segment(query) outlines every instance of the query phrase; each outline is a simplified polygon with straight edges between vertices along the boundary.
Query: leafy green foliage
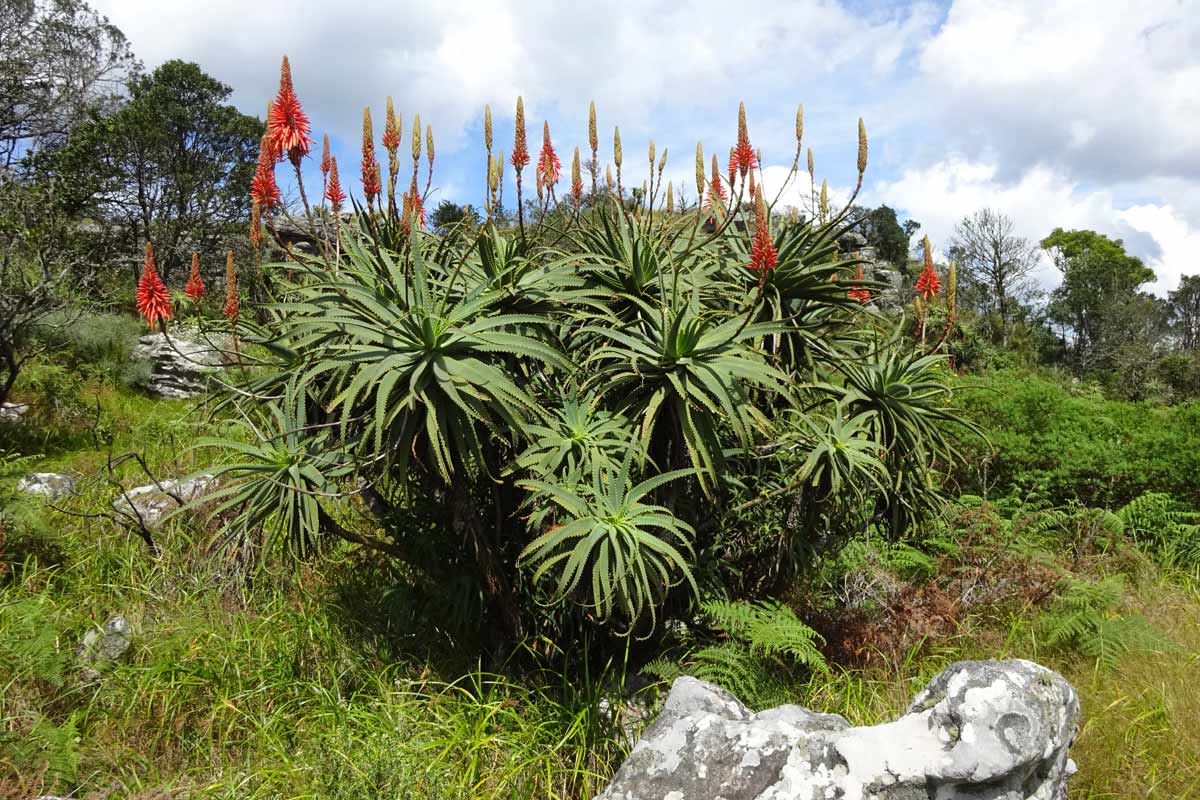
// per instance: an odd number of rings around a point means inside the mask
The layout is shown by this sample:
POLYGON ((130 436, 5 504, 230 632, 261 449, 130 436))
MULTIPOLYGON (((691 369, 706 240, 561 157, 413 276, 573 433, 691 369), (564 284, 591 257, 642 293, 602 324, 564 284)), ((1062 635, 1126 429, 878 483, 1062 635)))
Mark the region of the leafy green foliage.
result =
POLYGON ((257 422, 248 420, 247 425, 254 435, 254 442, 245 442, 208 438, 199 441, 197 447, 217 447, 238 458, 234 461, 219 464, 207 472, 226 484, 205 496, 205 503, 215 503, 210 512, 214 517, 233 510, 234 516, 225 524, 222 540, 225 547, 255 543, 261 530, 269 540, 299 557, 305 556, 318 542, 325 516, 319 500, 336 491, 333 482, 348 473, 348 466, 328 461, 330 454, 325 441, 331 434, 327 428, 307 436, 308 419, 304 395, 300 394, 282 406, 273 403, 266 405, 257 422))
POLYGON ((1124 579, 1119 574, 1094 582, 1068 578, 1056 604, 1040 620, 1047 643, 1054 647, 1074 648, 1101 668, 1112 669, 1122 655, 1132 649, 1162 647, 1165 643, 1163 637, 1141 616, 1120 614, 1117 607, 1128 590, 1124 579))
POLYGON ((675 517, 666 507, 642 502, 653 490, 690 473, 685 470, 663 473, 632 486, 633 448, 629 448, 618 470, 612 470, 593 464, 591 483, 570 487, 542 481, 526 481, 522 485, 534 493, 534 503, 543 498, 562 510, 564 517, 560 525, 551 521, 548 505, 532 516, 535 524, 550 522, 550 529, 532 541, 521 553, 522 562, 535 566, 534 582, 553 569, 559 575, 554 595, 561 598, 573 596, 582 585, 589 598, 585 603, 602 621, 617 617, 635 621, 647 613, 653 622, 657 608, 670 588, 683 579, 696 588, 686 555, 692 555, 691 526, 675 517))
POLYGON ((1168 494, 1152 492, 1137 497, 1120 510, 1119 518, 1123 524, 1123 532, 1130 536, 1141 546, 1152 551, 1164 565, 1193 570, 1200 569, 1200 514, 1185 510, 1168 494))
POLYGON ((661 656, 642 667, 645 673, 667 681, 686 674, 720 685, 752 707, 763 707, 787 701, 789 689, 787 678, 798 669, 824 673, 828 666, 818 646, 824 643, 819 634, 800 620, 790 608, 776 601, 736 602, 715 600, 702 603, 701 608, 715 629, 727 635, 724 641, 692 647, 680 661, 661 656))

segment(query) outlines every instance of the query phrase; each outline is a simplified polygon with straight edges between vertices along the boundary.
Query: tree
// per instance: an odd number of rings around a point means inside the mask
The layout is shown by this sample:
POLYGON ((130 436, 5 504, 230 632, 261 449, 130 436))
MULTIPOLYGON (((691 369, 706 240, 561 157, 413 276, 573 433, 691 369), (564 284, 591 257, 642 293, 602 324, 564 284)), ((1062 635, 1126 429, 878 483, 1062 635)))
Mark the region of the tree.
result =
POLYGON ((896 212, 886 204, 874 209, 856 207, 851 210, 851 217, 859 219, 858 230, 865 238, 867 245, 873 248, 878 260, 886 262, 902 272, 907 271, 911 235, 921 226, 915 220, 906 220, 902 225, 898 220, 896 212))
POLYGON ((11 169, 22 154, 44 144, 59 141, 93 108, 111 108, 128 76, 137 66, 123 33, 81 0, 0 0, 0 79, 0 168, 11 169))
POLYGON ((1117 350, 1137 339, 1154 335, 1161 325, 1161 307, 1139 292, 1141 286, 1155 278, 1154 273, 1139 259, 1126 253, 1122 241, 1088 230, 1065 230, 1057 227, 1041 244, 1063 275, 1063 282, 1053 293, 1049 310, 1051 318, 1070 330, 1073 339, 1071 347, 1078 368, 1084 370, 1111 365, 1117 350))
POLYGON ((999 338, 1004 342, 1007 338, 1007 330, 1014 317, 1014 304, 1031 292, 1029 277, 1037 263, 1037 248, 1030 241, 1015 234, 1013 220, 1002 213, 985 207, 969 217, 965 217, 957 224, 951 241, 950 255, 959 262, 963 274, 969 281, 977 283, 986 288, 986 300, 993 304, 991 309, 997 315, 999 338))
POLYGON ((97 115, 73 132, 66 143, 40 162, 46 173, 60 178, 60 201, 69 215, 90 215, 122 227, 125 252, 136 253, 147 239, 153 241, 164 279, 190 259, 191 252, 211 253, 224 251, 228 237, 249 216, 250 202, 247 189, 254 170, 263 123, 225 103, 232 88, 208 76, 194 62, 168 61, 149 75, 133 77, 129 83, 130 101, 110 115, 97 115))
POLYGON ((1181 276, 1179 288, 1169 293, 1169 311, 1171 323, 1180 348, 1187 350, 1200 349, 1200 275, 1181 276))
POLYGON ((460 206, 449 200, 442 200, 431 215, 431 225, 435 231, 444 232, 456 225, 464 222, 471 227, 478 226, 480 219, 478 211, 471 205, 460 206))

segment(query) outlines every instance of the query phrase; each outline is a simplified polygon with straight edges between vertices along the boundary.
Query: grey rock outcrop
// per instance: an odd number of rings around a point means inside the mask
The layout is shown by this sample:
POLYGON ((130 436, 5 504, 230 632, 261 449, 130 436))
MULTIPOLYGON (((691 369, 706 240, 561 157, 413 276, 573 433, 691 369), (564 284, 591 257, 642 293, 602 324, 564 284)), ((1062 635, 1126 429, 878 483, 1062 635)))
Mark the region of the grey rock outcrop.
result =
POLYGON ((81 662, 88 667, 114 661, 122 657, 129 648, 132 641, 132 626, 123 615, 117 614, 109 618, 101 629, 90 629, 85 635, 78 648, 77 655, 81 662))
POLYGON ((203 341, 186 333, 176 332, 165 334, 160 332, 141 336, 132 358, 149 362, 151 370, 150 377, 146 387, 151 393, 170 398, 188 398, 197 396, 207 391, 209 378, 224 367, 226 344, 217 340, 203 341))
POLYGON ((1068 778, 1076 770, 1067 753, 1078 729, 1080 713, 1076 692, 1060 675, 1026 660, 958 662, 941 672, 915 699, 905 715, 892 722, 868 727, 851 727, 843 718, 788 705, 753 714, 725 690, 686 676, 676 680, 657 720, 644 733, 600 800, 967 800, 1066 800, 1068 778))
POLYGON ((17 486, 18 491, 42 496, 53 502, 74 493, 75 489, 75 481, 71 476, 57 473, 34 473, 19 480, 17 486))
POLYGON ((169 513, 200 497, 210 489, 214 480, 213 476, 206 474, 186 479, 170 479, 128 490, 114 501, 112 506, 115 511, 128 518, 134 524, 140 524, 147 529, 152 529, 160 525, 169 513))
POLYGON ((28 405, 5 402, 0 404, 0 422, 17 422, 28 410, 28 405))

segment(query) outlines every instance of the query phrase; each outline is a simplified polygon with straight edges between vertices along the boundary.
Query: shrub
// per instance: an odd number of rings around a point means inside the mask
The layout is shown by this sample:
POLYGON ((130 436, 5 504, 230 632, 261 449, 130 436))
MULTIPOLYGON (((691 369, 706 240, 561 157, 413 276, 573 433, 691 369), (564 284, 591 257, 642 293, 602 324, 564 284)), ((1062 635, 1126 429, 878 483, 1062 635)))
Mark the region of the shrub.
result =
POLYGON ((145 331, 145 327, 133 318, 115 313, 67 311, 52 315, 37 329, 37 337, 53 353, 54 359, 75 370, 123 385, 133 385, 146 379, 145 368, 132 362, 131 358, 139 338, 145 331))
POLYGON ((1163 408, 1150 404, 1107 400, 1083 384, 1065 385, 1046 376, 1029 373, 998 373, 986 378, 966 378, 962 401, 972 420, 987 431, 988 442, 966 438, 960 443, 970 455, 963 462, 969 469, 956 471, 954 476, 963 490, 991 497, 1016 496, 1037 506, 1062 506, 1074 501, 1092 507, 1120 507, 1144 492, 1165 492, 1193 506, 1200 505, 1200 489, 1194 477, 1200 470, 1200 453, 1194 445, 1200 435, 1200 403, 1163 408))
MULTIPOLYGON (((238 323, 247 343, 262 349, 241 391, 223 402, 238 405, 251 443, 211 441, 225 452, 226 505, 238 535, 256 536, 265 527, 307 555, 335 537, 402 559, 438 588, 467 581, 484 600, 483 626, 501 646, 550 615, 563 625, 601 624, 617 634, 647 634, 664 612, 683 612, 699 593, 693 564, 736 546, 710 524, 730 511, 786 497, 801 523, 784 531, 785 575, 800 566, 801 541, 823 525, 868 518, 897 536, 938 508, 934 470, 957 455, 945 429, 956 422, 942 361, 862 307, 840 279, 853 277, 857 262, 839 258, 838 240, 853 226, 845 210, 824 209, 819 220, 800 220, 771 207, 755 184, 757 160, 742 112, 732 174, 697 175, 712 196, 706 207, 683 212, 664 207, 661 180, 665 163, 650 153, 646 190, 628 199, 621 183, 618 137, 616 190, 584 201, 581 177, 561 200, 548 124, 535 174, 537 203, 523 201, 522 169, 530 162, 520 101, 511 162, 516 168, 517 225, 450 223, 429 234, 423 229, 425 196, 414 173, 408 194, 376 205, 375 191, 314 255, 263 267, 279 303, 261 309, 263 323, 238 323), (403 529, 375 529, 417 503, 440 507, 445 530, 416 536, 403 529), (751 481, 764 460, 774 460, 778 485, 761 495, 751 481), (360 493, 373 522, 358 527, 347 521, 347 498, 360 493), (786 425, 793 457, 776 460, 768 443, 786 425)), ((488 210, 500 202, 495 169, 488 174, 488 210)), ((859 174, 866 168, 866 138, 860 125, 859 174)), ((275 121, 278 136, 296 138, 283 121, 275 121)), ((396 167, 390 158, 387 186, 396 185, 396 167)))

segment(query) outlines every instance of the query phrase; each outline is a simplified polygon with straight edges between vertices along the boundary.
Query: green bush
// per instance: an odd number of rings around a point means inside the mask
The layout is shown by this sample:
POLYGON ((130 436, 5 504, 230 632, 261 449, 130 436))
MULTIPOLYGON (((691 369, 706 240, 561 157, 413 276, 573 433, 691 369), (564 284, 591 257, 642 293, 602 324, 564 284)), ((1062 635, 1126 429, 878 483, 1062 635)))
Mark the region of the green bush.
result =
POLYGON ((38 328, 37 335, 53 359, 85 375, 92 376, 120 385, 135 385, 148 379, 147 367, 133 363, 131 357, 140 337, 145 331, 145 327, 135 319, 121 314, 84 311, 68 311, 53 315, 38 328))
POLYGON ((1194 477, 1200 473, 1200 404, 1192 403, 1165 408, 1150 404, 1108 400, 1085 384, 1067 385, 1042 374, 1005 372, 982 378, 966 378, 962 403, 969 417, 986 431, 989 443, 965 437, 960 444, 970 455, 954 476, 963 491, 995 498, 1012 495, 1026 504, 1044 507, 1065 505, 1072 501, 1095 507, 1120 507, 1146 492, 1164 492, 1192 506, 1200 506, 1200 484, 1194 477))

